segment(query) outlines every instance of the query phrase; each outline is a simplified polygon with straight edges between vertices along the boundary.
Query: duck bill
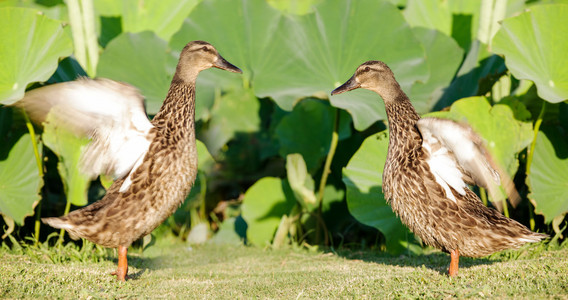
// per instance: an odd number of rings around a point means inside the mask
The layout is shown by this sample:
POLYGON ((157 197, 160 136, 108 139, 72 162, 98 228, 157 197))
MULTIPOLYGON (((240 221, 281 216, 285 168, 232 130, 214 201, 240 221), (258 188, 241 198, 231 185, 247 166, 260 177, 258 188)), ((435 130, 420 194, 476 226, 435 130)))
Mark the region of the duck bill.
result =
POLYGON ((230 63, 221 56, 219 55, 217 60, 213 66, 217 68, 225 70, 236 73, 242 73, 242 70, 234 65, 230 63))
POLYGON ((355 79, 355 75, 353 75, 349 80, 342 85, 335 89, 331 92, 331 95, 335 95, 339 94, 356 89, 360 87, 360 83, 355 79))

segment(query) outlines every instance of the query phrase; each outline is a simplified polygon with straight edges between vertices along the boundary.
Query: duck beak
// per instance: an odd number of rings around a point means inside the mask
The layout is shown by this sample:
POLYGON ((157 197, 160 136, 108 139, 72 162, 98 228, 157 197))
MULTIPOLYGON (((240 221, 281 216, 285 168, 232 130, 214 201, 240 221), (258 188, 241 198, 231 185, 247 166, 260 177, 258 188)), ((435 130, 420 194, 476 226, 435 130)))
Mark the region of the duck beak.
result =
POLYGON ((242 73, 242 70, 230 63, 221 56, 219 54, 217 60, 214 64, 213 67, 214 67, 232 72, 237 73, 242 73))
POLYGON ((335 95, 339 94, 352 90, 356 89, 360 87, 360 84, 356 79, 354 74, 349 80, 342 85, 332 91, 331 94, 332 96, 335 95))

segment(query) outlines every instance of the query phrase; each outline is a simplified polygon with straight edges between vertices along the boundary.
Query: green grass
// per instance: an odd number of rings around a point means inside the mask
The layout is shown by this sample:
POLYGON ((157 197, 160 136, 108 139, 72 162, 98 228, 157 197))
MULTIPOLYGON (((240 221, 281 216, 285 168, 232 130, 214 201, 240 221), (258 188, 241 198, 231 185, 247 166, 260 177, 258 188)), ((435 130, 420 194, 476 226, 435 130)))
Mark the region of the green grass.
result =
POLYGON ((461 258, 458 278, 450 278, 445 275, 449 262, 449 255, 438 252, 417 256, 390 256, 379 252, 342 250, 335 253, 294 249, 270 250, 242 246, 210 245, 194 247, 179 243, 170 244, 160 241, 142 253, 133 249, 129 255, 131 281, 119 283, 108 273, 116 268, 116 255, 111 251, 106 252, 90 245, 84 250, 71 250, 72 247, 51 248, 47 253, 43 246, 32 246, 19 249, 0 248, 0 298, 211 298, 218 299, 241 298, 277 298, 294 299, 337 298, 378 299, 403 298, 568 298, 568 245, 550 247, 543 244, 530 246, 518 251, 505 252, 482 259, 461 258), (67 260, 51 259, 65 254, 76 258, 67 260))

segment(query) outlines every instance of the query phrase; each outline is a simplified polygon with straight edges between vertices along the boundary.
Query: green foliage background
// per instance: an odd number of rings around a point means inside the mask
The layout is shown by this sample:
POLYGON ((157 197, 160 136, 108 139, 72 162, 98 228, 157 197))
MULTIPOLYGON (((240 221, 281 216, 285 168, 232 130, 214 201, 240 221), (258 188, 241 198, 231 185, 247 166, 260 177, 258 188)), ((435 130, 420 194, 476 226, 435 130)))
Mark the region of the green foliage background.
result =
POLYGON ((329 98, 329 92, 349 78, 358 65, 368 60, 386 61, 420 114, 428 113, 469 123, 486 141, 489 149, 514 180, 523 200, 517 207, 508 206, 504 212, 539 231, 562 231, 568 206, 568 112, 567 31, 568 5, 566 1, 480 0, 423 1, 261 0, 111 1, 107 0, 0 1, 0 70, 0 147, 0 208, 6 234, 18 226, 21 235, 34 234, 44 238, 48 230, 31 229, 35 215, 61 215, 73 206, 95 201, 103 195, 106 180, 91 182, 77 172, 76 163, 82 142, 40 125, 38 138, 25 115, 9 106, 20 99, 26 89, 83 76, 105 77, 133 84, 145 95, 150 117, 158 111, 174 72, 179 52, 188 41, 200 39, 212 43, 225 58, 244 71, 240 78, 214 69, 202 73, 197 81, 197 132, 200 142, 200 168, 197 183, 183 206, 157 232, 171 232, 198 244, 209 239, 216 242, 244 240, 248 244, 277 247, 287 243, 341 245, 357 244, 370 245, 395 253, 403 251, 421 252, 420 247, 386 204, 382 192, 381 174, 386 154, 386 116, 381 99, 370 91, 359 90, 329 98))

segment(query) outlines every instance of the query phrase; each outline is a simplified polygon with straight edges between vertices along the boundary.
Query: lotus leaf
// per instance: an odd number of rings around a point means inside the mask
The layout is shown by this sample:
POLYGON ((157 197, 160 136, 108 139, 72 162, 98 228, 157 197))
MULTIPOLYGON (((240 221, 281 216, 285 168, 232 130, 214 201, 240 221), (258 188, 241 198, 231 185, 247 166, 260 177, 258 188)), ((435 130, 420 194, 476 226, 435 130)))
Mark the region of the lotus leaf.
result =
POLYGON ((59 160, 58 165, 58 170, 62 180, 68 202, 77 206, 85 206, 88 202, 87 193, 91 182, 91 178, 81 172, 80 164, 82 151, 89 141, 87 138, 82 138, 78 137, 65 128, 52 125, 56 122, 50 122, 51 115, 48 115, 44 128, 42 138, 46 146, 50 148, 57 156, 59 160))
POLYGON ((143 32, 141 33, 124 33, 112 40, 101 54, 97 70, 97 76, 125 82, 137 87, 145 97, 146 101, 147 110, 149 114, 156 114, 167 94, 176 64, 176 58, 170 53, 166 42, 151 32, 143 32))
POLYGON ((541 5, 532 7, 526 12, 514 17, 504 20, 501 28, 492 40, 492 51, 504 55, 507 66, 514 76, 520 79, 529 79, 535 83, 540 97, 550 102, 555 103, 568 99, 568 71, 566 67, 568 60, 566 53, 568 46, 568 40, 564 37, 568 29, 568 23, 566 19, 568 15, 568 4, 555 4, 553 5, 541 5))
POLYGON ((527 178, 527 183, 530 188, 531 192, 529 196, 535 207, 536 212, 543 215, 547 223, 552 222, 555 217, 568 213, 568 137, 565 130, 559 127, 545 126, 538 134, 531 167, 530 173, 527 178))
MULTIPOLYGON (((248 82, 258 97, 271 97, 284 110, 291 110, 298 100, 310 96, 327 97, 332 89, 351 76, 357 66, 367 60, 378 59, 387 62, 393 70, 402 86, 407 89, 417 80, 425 80, 428 75, 423 49, 397 8, 389 2, 368 0, 356 1, 327 0, 314 7, 314 12, 301 16, 287 16, 260 0, 233 1, 229 0, 214 0, 200 3, 192 12, 182 28, 173 38, 172 44, 179 45, 190 39, 203 39, 211 42, 222 52, 232 53, 231 62, 243 68, 246 87, 248 82)), ((356 128, 362 130, 378 120, 385 119, 384 108, 371 93, 355 91, 347 95, 339 95, 331 98, 331 104, 351 112, 356 128)))
POLYGON ((69 56, 72 52, 72 44, 70 38, 65 34, 61 22, 47 18, 36 10, 32 9, 7 7, 9 8, 0 8, 0 35, 2 39, 0 46, 0 70, 2 70, 0 77, 0 104, 11 104, 22 98, 28 84, 49 79, 56 69, 59 58, 69 56))
POLYGON ((251 243, 258 246, 264 246, 270 243, 280 223, 282 216, 290 212, 297 202, 287 181, 272 177, 264 177, 249 188, 245 194, 242 206, 242 216, 248 225, 247 234, 247 240, 251 243))
MULTIPOLYGON (((33 142, 29 134, 19 135, 4 139, 0 146, 0 213, 6 215, 14 220, 17 224, 22 225, 26 216, 31 216, 34 212, 34 208, 40 200, 39 192, 43 184, 43 180, 38 174, 38 169, 34 155, 32 144, 33 142)), ((39 151, 41 151, 41 144, 39 144, 39 151)))

